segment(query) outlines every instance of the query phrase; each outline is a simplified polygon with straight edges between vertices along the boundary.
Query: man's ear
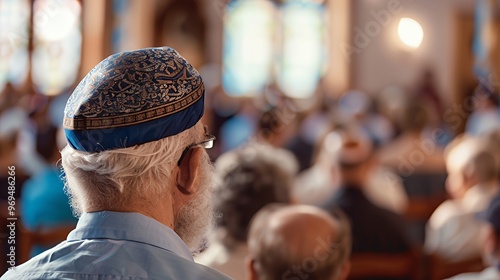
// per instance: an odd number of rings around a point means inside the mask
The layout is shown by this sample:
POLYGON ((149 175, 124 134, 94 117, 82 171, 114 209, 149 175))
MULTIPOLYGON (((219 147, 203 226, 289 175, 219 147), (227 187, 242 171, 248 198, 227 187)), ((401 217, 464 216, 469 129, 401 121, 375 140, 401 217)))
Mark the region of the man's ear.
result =
POLYGON ((245 260, 246 272, 246 279, 249 280, 258 280, 258 275, 256 271, 255 270, 255 260, 249 256, 247 256, 245 260))
POLYGON ((177 174, 177 187, 181 193, 188 195, 196 193, 198 191, 198 187, 196 183, 196 179, 200 170, 203 158, 204 150, 200 147, 192 147, 186 154, 181 163, 179 167, 179 171, 177 174))

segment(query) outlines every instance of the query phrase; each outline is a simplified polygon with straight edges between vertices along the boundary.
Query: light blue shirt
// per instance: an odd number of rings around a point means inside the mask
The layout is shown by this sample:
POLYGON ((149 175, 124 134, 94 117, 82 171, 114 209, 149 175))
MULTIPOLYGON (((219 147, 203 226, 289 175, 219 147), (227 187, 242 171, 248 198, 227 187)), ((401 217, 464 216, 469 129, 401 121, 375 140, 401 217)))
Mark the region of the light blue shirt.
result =
POLYGON ((124 280, 161 279, 183 280, 194 279, 231 279, 223 274, 194 262, 192 255, 189 250, 177 234, 168 227, 151 218, 138 213, 129 213, 104 211, 83 214, 80 219, 75 230, 69 234, 67 240, 37 256, 27 262, 8 271, 0 279, 90 279, 95 280, 114 279, 124 280))

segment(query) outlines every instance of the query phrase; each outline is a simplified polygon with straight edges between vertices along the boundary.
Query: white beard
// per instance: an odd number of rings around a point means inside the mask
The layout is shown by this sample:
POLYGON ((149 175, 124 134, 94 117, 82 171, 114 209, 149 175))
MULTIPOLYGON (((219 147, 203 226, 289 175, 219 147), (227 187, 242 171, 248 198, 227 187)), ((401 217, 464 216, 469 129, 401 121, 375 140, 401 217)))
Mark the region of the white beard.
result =
POLYGON ((175 231, 185 243, 192 253, 199 253, 208 245, 208 235, 213 225, 213 193, 214 177, 215 175, 213 166, 209 161, 208 156, 205 154, 204 164, 202 165, 200 174, 199 187, 200 193, 196 194, 189 202, 189 203, 180 209, 174 221, 174 229, 175 231))

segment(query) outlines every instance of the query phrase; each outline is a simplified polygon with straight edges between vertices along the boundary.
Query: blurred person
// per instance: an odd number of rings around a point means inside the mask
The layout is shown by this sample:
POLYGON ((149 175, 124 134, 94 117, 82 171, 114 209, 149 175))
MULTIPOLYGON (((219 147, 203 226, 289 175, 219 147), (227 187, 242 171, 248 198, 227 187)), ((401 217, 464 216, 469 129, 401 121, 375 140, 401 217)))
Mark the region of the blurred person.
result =
POLYGON ((432 173, 444 172, 445 169, 443 157, 443 152, 437 144, 441 135, 435 130, 429 134, 426 130, 429 116, 426 108, 420 100, 415 98, 408 98, 403 103, 402 107, 395 116, 398 125, 402 132, 397 138, 383 147, 379 153, 379 157, 382 164, 390 167, 397 171, 401 175, 407 177, 415 173, 427 172, 432 173), (421 156, 415 156, 417 150, 421 156))
POLYGON ((479 136, 482 134, 487 133, 495 129, 500 129, 500 113, 498 101, 498 97, 495 92, 493 87, 481 81, 471 97, 471 101, 473 101, 474 107, 472 112, 467 121, 466 128, 466 132, 472 135, 479 136))
POLYGON ((223 123, 220 128, 221 148, 222 153, 230 151, 239 147, 243 145, 249 141, 254 133, 254 126, 252 118, 243 114, 239 114, 232 117, 223 123))
POLYGON ((321 108, 318 110, 314 110, 305 115, 298 115, 297 113, 292 121, 294 126, 296 127, 296 131, 289 138, 284 147, 286 149, 293 153, 299 162, 299 174, 312 166, 314 161, 314 147, 323 134, 330 129, 330 117, 328 112, 324 112, 329 108, 321 108))
POLYGON ((333 146, 336 150, 340 180, 339 188, 326 209, 341 208, 350 219, 352 227, 353 245, 353 254, 360 253, 404 253, 411 252, 413 245, 406 227, 406 222, 403 217, 396 213, 376 205, 367 197, 364 191, 370 177, 369 175, 373 166, 373 148, 370 139, 362 130, 351 127, 337 131, 336 142, 333 146))
POLYGON ((421 99, 429 110, 428 109, 429 119, 429 123, 433 126, 438 126, 442 123, 445 110, 436 85, 436 79, 434 74, 430 67, 423 70, 422 76, 417 86, 417 97, 421 99))
MULTIPOLYGON (((312 167, 299 174, 294 184, 293 192, 293 196, 296 201, 301 203, 322 206, 328 203, 328 202, 339 188, 341 183, 337 158, 338 134, 335 132, 329 132, 323 139, 318 146, 318 158, 312 167)), ((389 169, 378 164, 375 154, 372 158, 372 167, 367 175, 369 177, 363 190, 364 194, 375 204, 398 213, 404 213, 407 206, 408 200, 399 176, 394 173, 389 169)))
MULTIPOLYGON (((62 179, 63 173, 56 165, 60 158, 59 149, 63 149, 66 144, 63 130, 51 129, 44 134, 44 141, 52 144, 50 146, 42 145, 42 141, 37 141, 37 151, 50 165, 35 174, 28 180, 24 184, 21 191, 20 206, 21 222, 26 229, 32 232, 41 232, 48 231, 52 229, 64 227, 69 229, 75 227, 78 220, 73 214, 70 206, 68 197, 65 193, 62 179)), ((38 254, 49 248, 37 246, 31 252, 32 257, 38 254)))
POLYGON ((409 201, 406 215, 411 218, 410 231, 414 239, 423 245, 425 238, 425 225, 428 219, 437 206, 446 199, 446 192, 445 188, 446 172, 441 144, 447 136, 445 130, 440 128, 430 129, 428 109, 420 99, 411 96, 406 98, 394 115, 396 123, 401 131, 399 136, 381 148, 378 153, 378 157, 382 165, 395 171, 397 175, 403 178, 402 182, 409 201))
MULTIPOLYGON (((2 218, 6 221, 8 212, 7 210, 9 206, 8 203, 9 194, 8 190, 11 182, 11 185, 13 181, 18 187, 22 178, 19 174, 16 163, 17 162, 16 153, 15 153, 17 133, 15 131, 9 134, 3 133, 0 134, 0 167, 4 172, 0 173, 0 187, 2 191, 0 195, 0 206, 3 210, 0 212, 2 218), (15 173, 16 171, 15 182, 11 179, 15 177, 9 176, 9 172, 13 167, 15 173)), ((7 243, 10 231, 8 227, 2 226, 0 233, 2 237, 1 248, 1 253, 5 256, 10 253, 10 249, 11 245, 7 243)), ((0 271, 4 272, 7 271, 7 262, 3 261, 7 258, 3 256, 0 263, 0 271)), ((19 197, 19 191, 14 191, 14 197, 17 201, 19 197)))
POLYGON ((236 279, 245 279, 245 258, 248 252, 246 242, 251 219, 261 208, 271 203, 290 203, 290 188, 297 169, 297 165, 292 155, 283 150, 252 142, 242 148, 221 155, 216 162, 216 172, 220 181, 216 188, 215 195, 216 222, 217 226, 213 242, 208 249, 196 258, 197 262, 211 267, 236 279))
MULTIPOLYGON (((223 149, 225 148, 223 144, 222 128, 224 123, 236 115, 241 106, 241 102, 239 99, 228 96, 224 91, 221 85, 217 85, 210 90, 206 90, 205 107, 205 111, 212 116, 204 115, 204 123, 208 119, 213 127, 212 132, 220 141, 216 141, 213 148, 207 151, 209 154, 211 159, 216 159, 221 154, 223 149)), ((208 73, 212 74, 215 71, 211 71, 208 73)), ((204 77, 204 82, 206 85, 206 80, 204 77)), ((232 129, 227 129, 230 133, 232 129)), ((232 143, 226 146, 232 146, 232 143)))
POLYGON ((464 273, 448 279, 453 280, 496 280, 500 279, 500 196, 496 195, 492 200, 486 209, 475 216, 481 221, 480 229, 480 233, 477 237, 481 245, 483 261, 488 267, 481 272, 475 273, 464 273))
POLYGON ((225 275, 193 262, 192 253, 202 250, 206 233, 210 226, 212 217, 211 196, 213 173, 209 159, 204 148, 209 148, 214 140, 199 121, 203 115, 204 85, 197 71, 173 49, 164 47, 138 50, 115 54, 102 61, 82 80, 69 99, 65 109, 64 128, 68 144, 62 151, 62 165, 64 169, 73 210, 80 216, 76 229, 69 234, 67 240, 7 272, 1 279, 93 279, 100 278, 183 279, 228 279, 225 275))
POLYGON ((392 125, 386 117, 373 110, 374 103, 371 97, 365 92, 356 90, 352 90, 346 92, 338 101, 337 110, 337 119, 342 120, 341 123, 354 123, 362 127, 374 142, 375 146, 379 146, 384 144, 391 140, 394 134, 394 129, 392 125))
MULTIPOLYGON (((15 91, 11 84, 7 84, 4 92, 0 94, 0 167, 6 170, 9 165, 15 165, 17 170, 17 174, 21 176, 21 171, 25 175, 29 175, 29 170, 27 170, 21 166, 22 158, 18 152, 22 143, 20 140, 22 132, 28 121, 28 114, 23 106, 23 98, 22 94, 15 91)), ((0 176, 8 176, 5 174, 0 174, 0 176)), ((1 182, 8 182, 5 180, 1 182)))
POLYGON ((258 121, 258 126, 257 135, 258 139, 274 147, 279 148, 283 147, 288 139, 291 135, 293 131, 293 126, 294 124, 293 119, 286 119, 283 115, 279 108, 273 108, 263 112, 260 117, 258 121))
POLYGON ((500 181, 500 128, 498 128, 490 131, 486 133, 482 136, 486 142, 486 144, 490 149, 491 154, 494 156, 495 161, 497 170, 496 171, 498 180, 500 181))
POLYGON ((20 165, 31 175, 36 174, 50 167, 50 163, 46 162, 44 155, 40 155, 39 151, 43 152, 51 150, 51 146, 56 143, 48 143, 44 140, 46 139, 45 134, 50 134, 56 127, 50 122, 49 113, 49 104, 52 102, 50 98, 41 94, 34 94, 30 96, 29 114, 20 132, 18 150, 20 165), (37 150, 37 146, 41 146, 43 148, 37 150))
POLYGON ((401 133, 401 128, 397 124, 403 110, 407 101, 410 97, 408 93, 402 88, 397 86, 392 85, 385 88, 374 96, 374 101, 377 112, 388 120, 393 128, 394 132, 393 137, 401 133))
POLYGON ((287 206, 271 205, 258 212, 252 222, 248 241, 249 251, 247 262, 248 280, 295 279, 328 280, 340 280, 347 279, 350 268, 351 235, 349 223, 343 214, 338 211, 334 216, 316 207, 303 205, 287 206))
MULTIPOLYGON (((296 159, 299 165, 299 172, 301 172, 305 169, 310 166, 313 152, 313 147, 308 140, 304 137, 305 133, 303 126, 299 127, 297 132, 297 127, 300 116, 290 108, 286 106, 274 107, 262 113, 258 121, 257 140, 277 148, 287 149, 296 159)), ((320 115, 317 115, 318 118, 314 118, 314 121, 308 121, 309 137, 314 137, 314 130, 322 125, 322 120, 320 115)))
POLYGON ((474 219, 474 214, 485 209, 494 195, 499 189, 499 183, 496 171, 496 165, 494 157, 490 153, 490 148, 480 139, 469 136, 458 136, 446 149, 446 161, 448 176, 446 184, 447 190, 451 198, 440 205, 432 215, 428 223, 425 244, 425 253, 438 255, 444 260, 450 262, 457 262, 471 259, 480 256, 480 243, 477 237, 479 233, 479 223, 474 219))
MULTIPOLYGON (((0 115, 0 169, 5 171, 0 173, 0 188, 3 192, 0 192, 0 205, 1 209, 0 214, 7 222, 9 196, 12 194, 16 201, 19 201, 20 194, 23 184, 28 178, 27 174, 19 164, 17 151, 19 130, 20 130, 23 124, 22 118, 24 115, 21 109, 17 108, 13 110, 9 110, 0 115), (12 183, 15 183, 15 192, 9 194, 8 190, 12 183), (9 171, 15 173, 15 176, 10 176, 9 171)), ((1 247, 1 253, 5 256, 10 253, 11 244, 8 244, 7 239, 11 231, 5 226, 0 229, 0 234, 3 241, 1 247)), ((0 262, 0 273, 7 271, 7 262, 0 262)))

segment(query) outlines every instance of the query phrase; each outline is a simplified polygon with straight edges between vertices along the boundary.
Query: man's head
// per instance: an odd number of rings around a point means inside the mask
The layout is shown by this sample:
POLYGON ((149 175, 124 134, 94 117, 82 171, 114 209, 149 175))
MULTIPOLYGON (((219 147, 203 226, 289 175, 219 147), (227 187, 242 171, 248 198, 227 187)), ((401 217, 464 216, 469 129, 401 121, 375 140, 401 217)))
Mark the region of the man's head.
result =
POLYGON ((228 247, 240 243, 246 242, 251 219, 261 208, 271 203, 290 203, 290 190, 297 168, 292 155, 267 145, 253 143, 241 149, 235 150, 222 155, 216 162, 216 171, 220 181, 216 188, 215 205, 216 210, 222 214, 216 220, 218 238, 228 247))
POLYGON ((448 145, 445 151, 446 166, 448 174, 446 185, 447 190, 452 197, 456 198, 460 198, 464 196, 465 192, 473 186, 477 185, 488 186, 492 182, 497 180, 496 167, 496 163, 494 158, 488 150, 489 145, 480 139, 464 135, 458 137, 448 145))
POLYGON ((262 140, 271 145, 276 147, 280 147, 284 145, 287 140, 290 136, 294 128, 294 124, 292 121, 288 120, 283 117, 283 113, 276 108, 273 108, 269 110, 262 113, 258 122, 258 137, 262 140))
POLYGON ((75 90, 65 107, 64 129, 69 145, 62 150, 62 165, 66 174, 67 189, 76 213, 102 211, 138 212, 151 217, 174 229, 192 250, 197 250, 211 222, 211 205, 212 169, 207 155, 203 148, 212 139, 199 121, 203 113, 204 86, 198 72, 174 50, 169 48, 155 48, 121 53, 109 57, 95 67, 82 81, 75 90))
POLYGON ((249 253, 247 263, 248 279, 268 280, 273 279, 310 279, 333 280, 346 279, 350 268, 349 259, 351 248, 351 235, 349 223, 342 213, 338 212, 335 218, 326 212, 313 206, 300 205, 290 206, 271 205, 259 211, 252 223, 248 239, 249 253))
POLYGON ((491 265, 496 265, 500 264, 500 195, 497 195, 490 203, 486 210, 477 214, 477 218, 485 222, 483 226, 482 234, 483 254, 483 258, 486 264, 491 265))
POLYGON ((334 162, 338 167, 343 185, 354 185, 363 186, 366 182, 373 167, 373 156, 374 152, 372 142, 368 135, 359 127, 354 125, 341 129, 339 129, 328 134, 325 139, 323 146, 324 151, 332 157, 334 158, 334 162))

